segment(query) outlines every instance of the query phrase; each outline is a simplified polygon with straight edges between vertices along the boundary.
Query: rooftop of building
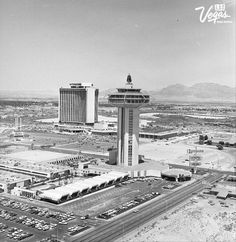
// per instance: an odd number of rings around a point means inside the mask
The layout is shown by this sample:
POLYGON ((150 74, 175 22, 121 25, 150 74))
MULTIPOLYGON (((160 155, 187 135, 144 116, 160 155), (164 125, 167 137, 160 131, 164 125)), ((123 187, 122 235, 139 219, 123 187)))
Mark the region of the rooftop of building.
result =
POLYGON ((41 198, 44 198, 49 199, 54 201, 58 201, 64 196, 72 195, 72 194, 77 192, 81 192, 86 189, 89 189, 95 186, 97 186, 96 187, 108 182, 123 178, 129 175, 128 174, 128 173, 113 171, 111 171, 111 172, 90 178, 63 186, 55 188, 56 189, 51 189, 43 191, 40 195, 41 198))
POLYGON ((0 158, 0 165, 2 170, 4 167, 8 169, 20 171, 24 172, 27 171, 47 174, 52 173, 58 172, 62 172, 70 169, 70 167, 64 166, 60 166, 44 163, 43 164, 39 162, 37 163, 35 163, 27 161, 18 161, 15 159, 4 159, 0 158))
POLYGON ((182 169, 168 169, 170 170, 162 171, 163 176, 164 175, 176 177, 180 175, 189 176, 193 175, 190 173, 192 172, 182 169))
POLYGON ((74 157, 74 155, 60 153, 48 151, 36 150, 29 150, 27 151, 26 151, 17 152, 9 154, 2 156, 4 157, 17 160, 22 160, 32 162, 32 163, 37 162, 45 162, 55 160, 70 158, 74 157))
POLYGON ((112 171, 112 169, 110 169, 102 167, 95 165, 89 165, 88 168, 85 168, 89 170, 94 170, 98 172, 100 172, 107 173, 112 171))
POLYGON ((134 88, 133 85, 132 79, 130 73, 127 77, 127 78, 126 82, 125 87, 119 88, 117 88, 118 93, 125 93, 127 92, 131 94, 132 96, 132 93, 135 93, 139 94, 141 90, 140 88, 134 88))
POLYGON ((211 192, 214 192, 220 194, 226 194, 227 197, 228 194, 232 194, 236 195, 236 189, 233 185, 231 188, 227 187, 223 188, 225 187, 213 187, 211 190, 211 192))
POLYGON ((6 171, 0 170, 0 183, 8 184, 10 183, 19 182, 29 179, 31 179, 31 176, 26 175, 13 172, 6 171))
POLYGON ((138 165, 129 166, 115 165, 111 165, 103 163, 100 163, 99 166, 100 167, 108 169, 112 169, 113 171, 124 172, 139 171, 146 170, 150 170, 150 166, 152 170, 161 171, 168 170, 169 168, 168 164, 163 163, 159 161, 148 159, 145 158, 143 159, 144 163, 136 164, 138 165))
POLYGON ((109 95, 108 100, 109 103, 116 106, 136 106, 138 107, 145 104, 149 103, 150 99, 150 96, 141 92, 141 89, 133 88, 133 86, 132 79, 130 75, 127 76, 126 86, 123 88, 117 88, 117 92, 114 93, 109 95))
POLYGON ((73 88, 80 88, 93 87, 93 84, 91 83, 70 83, 70 87, 73 88))

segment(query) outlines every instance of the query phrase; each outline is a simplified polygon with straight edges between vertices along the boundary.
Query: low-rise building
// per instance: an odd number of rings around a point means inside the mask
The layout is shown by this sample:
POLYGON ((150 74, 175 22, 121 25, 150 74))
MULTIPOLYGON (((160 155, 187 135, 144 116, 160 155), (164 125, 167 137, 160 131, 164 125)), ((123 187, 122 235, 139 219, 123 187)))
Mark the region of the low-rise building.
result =
POLYGON ((11 190, 11 194, 17 196, 21 196, 31 198, 35 198, 36 196, 37 191, 27 189, 19 187, 13 187, 15 188, 11 190))
POLYGON ((39 197, 43 200, 44 200, 55 203, 59 203, 64 202, 77 197, 85 195, 91 192, 96 191, 105 187, 113 185, 116 182, 122 181, 128 179, 128 173, 119 172, 113 171, 110 172, 105 174, 100 175, 80 181, 53 189, 42 191, 39 195, 39 197))
POLYGON ((0 170, 0 190, 3 192, 9 192, 16 187, 21 188, 27 187, 31 185, 33 181, 32 177, 27 175, 21 174, 16 173, 7 171, 0 170))
POLYGON ((169 169, 161 172, 161 176, 163 179, 167 179, 175 181, 181 181, 190 180, 192 176, 192 173, 189 171, 182 169, 169 169))

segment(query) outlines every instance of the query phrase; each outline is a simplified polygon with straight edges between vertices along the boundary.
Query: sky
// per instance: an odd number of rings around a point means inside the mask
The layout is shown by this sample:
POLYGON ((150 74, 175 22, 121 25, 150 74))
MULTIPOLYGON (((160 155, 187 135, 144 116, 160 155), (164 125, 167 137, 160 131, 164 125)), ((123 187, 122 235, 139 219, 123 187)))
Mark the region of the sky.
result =
POLYGON ((158 90, 169 85, 178 83, 189 86, 201 82, 212 82, 235 87, 235 0, 112 0, 0 0, 0 90, 47 90, 57 91, 59 87, 66 87, 71 82, 91 82, 98 88, 102 90, 117 87, 121 87, 125 84, 127 73, 131 74, 135 86, 147 90, 158 90), (207 22, 201 23, 199 17, 201 12, 194 9, 202 5, 207 9, 213 4, 225 3, 227 13, 230 17, 231 23, 216 24, 207 22))

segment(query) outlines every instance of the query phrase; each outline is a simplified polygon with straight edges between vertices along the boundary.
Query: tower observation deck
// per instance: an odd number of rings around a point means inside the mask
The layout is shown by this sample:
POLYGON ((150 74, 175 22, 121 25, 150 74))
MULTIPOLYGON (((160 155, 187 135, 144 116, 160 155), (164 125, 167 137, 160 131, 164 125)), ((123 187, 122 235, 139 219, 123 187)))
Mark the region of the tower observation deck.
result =
POLYGON ((149 95, 143 94, 140 89, 133 88, 132 80, 130 75, 128 75, 126 85, 124 88, 117 88, 117 92, 109 95, 108 100, 109 104, 114 105, 112 106, 118 107, 118 126, 117 149, 117 164, 125 166, 132 166, 138 164, 138 155, 139 133, 139 108, 149 103, 150 99, 149 95))

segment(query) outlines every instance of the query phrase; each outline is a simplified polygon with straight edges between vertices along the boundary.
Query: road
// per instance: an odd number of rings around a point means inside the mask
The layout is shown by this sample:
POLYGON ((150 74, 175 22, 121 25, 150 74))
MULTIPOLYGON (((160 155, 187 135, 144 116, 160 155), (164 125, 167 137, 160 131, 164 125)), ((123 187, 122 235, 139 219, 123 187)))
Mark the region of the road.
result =
MULTIPOLYGON (((223 174, 228 175, 235 175, 235 172, 231 171, 227 171, 212 169, 201 167, 197 167, 197 170, 207 172, 214 172, 223 174)), ((180 168, 190 170, 192 167, 184 165, 175 164, 169 163, 168 166, 169 164, 170 168, 180 168)))
POLYGON ((133 230, 139 226, 144 224, 154 218, 158 216, 168 210, 181 203, 187 199, 192 196, 192 193, 199 192, 205 187, 204 183, 212 183, 220 179, 223 175, 218 173, 213 175, 209 175, 202 179, 192 183, 189 185, 173 192, 161 198, 154 200, 148 204, 143 206, 138 213, 129 213, 118 217, 113 220, 86 232, 79 237, 69 241, 92 242, 109 242, 114 240, 123 236, 127 233, 133 230))

